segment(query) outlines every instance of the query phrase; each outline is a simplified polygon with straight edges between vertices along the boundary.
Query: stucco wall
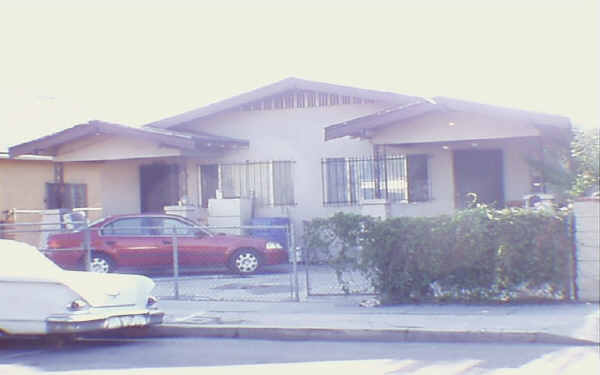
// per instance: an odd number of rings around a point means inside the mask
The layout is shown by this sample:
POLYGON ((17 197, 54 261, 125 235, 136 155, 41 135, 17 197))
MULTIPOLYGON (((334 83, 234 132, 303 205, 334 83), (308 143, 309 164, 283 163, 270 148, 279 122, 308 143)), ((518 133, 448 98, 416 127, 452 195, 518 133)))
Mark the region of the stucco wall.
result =
POLYGON ((428 202, 408 203, 396 203, 391 205, 391 216, 431 216, 451 213, 455 207, 455 195, 453 165, 453 150, 472 149, 484 150, 489 149, 502 149, 503 159, 504 191, 506 201, 515 201, 522 200, 524 195, 530 193, 530 183, 529 166, 525 158, 537 149, 537 143, 534 139, 518 138, 519 139, 489 140, 481 140, 477 142, 477 147, 473 147, 472 142, 459 142, 404 146, 386 146, 387 153, 426 154, 430 155, 428 167, 432 200, 428 202))
MULTIPOLYGON (((6 211, 14 209, 21 210, 37 210, 45 208, 45 183, 54 181, 54 171, 52 162, 48 160, 36 160, 8 159, 0 158, 0 222, 5 221, 17 223, 35 223, 41 221, 41 215, 28 213, 10 214, 6 211)), ((7 233, 0 230, 0 236, 30 243, 35 245, 39 244, 39 233, 33 232, 7 233)), ((20 226, 15 228, 6 227, 6 230, 37 230, 40 226, 20 226)))
POLYGON ((0 159, 0 212, 14 208, 30 210, 44 208, 45 188, 45 183, 54 181, 54 173, 52 161, 27 160, 17 159, 0 159))
MULTIPOLYGON (((296 109, 286 109, 266 111, 246 111, 227 113, 191 124, 188 128, 228 136, 250 140, 250 148, 231 152, 219 159, 196 161, 200 163, 238 162, 249 160, 253 161, 286 160, 295 161, 294 170, 294 192, 297 205, 282 207, 265 207, 257 210, 257 216, 291 216, 295 223, 315 217, 328 216, 338 211, 360 212, 358 207, 323 207, 321 181, 321 159, 327 157, 336 157, 370 155, 373 147, 366 141, 346 138, 324 142, 324 128, 329 125, 371 113, 384 106, 373 104, 362 104, 296 109)), ((190 200, 194 205, 199 203, 197 187, 190 189, 190 200)), ((190 175, 195 174, 193 179, 197 185, 197 168, 189 168, 190 175)))
POLYGON ((101 193, 103 205, 103 214, 107 216, 111 215, 140 212, 140 188, 139 165, 142 163, 138 160, 123 160, 103 163, 101 171, 101 193))
POLYGON ((576 224, 577 272, 577 280, 578 296, 581 301, 592 301, 596 302, 600 301, 600 200, 596 199, 591 199, 575 202, 574 207, 576 224))

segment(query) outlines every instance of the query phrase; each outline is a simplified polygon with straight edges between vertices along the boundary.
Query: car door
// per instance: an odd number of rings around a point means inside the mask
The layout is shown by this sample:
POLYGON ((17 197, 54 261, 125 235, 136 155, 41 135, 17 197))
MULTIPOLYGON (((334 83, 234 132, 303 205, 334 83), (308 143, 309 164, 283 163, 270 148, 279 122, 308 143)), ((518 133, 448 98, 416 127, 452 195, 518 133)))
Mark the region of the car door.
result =
POLYGON ((225 250, 211 239, 211 235, 194 224, 173 218, 161 218, 160 222, 162 227, 161 234, 165 247, 164 251, 173 251, 173 239, 177 238, 179 266, 186 267, 208 266, 221 265, 224 263, 224 256, 225 250))
POLYGON ((160 237, 153 235, 154 227, 151 218, 145 217, 132 217, 130 218, 121 218, 111 222, 103 226, 100 232, 100 240, 103 246, 120 267, 149 268, 167 266, 172 264, 172 257, 164 255, 162 240, 160 237))

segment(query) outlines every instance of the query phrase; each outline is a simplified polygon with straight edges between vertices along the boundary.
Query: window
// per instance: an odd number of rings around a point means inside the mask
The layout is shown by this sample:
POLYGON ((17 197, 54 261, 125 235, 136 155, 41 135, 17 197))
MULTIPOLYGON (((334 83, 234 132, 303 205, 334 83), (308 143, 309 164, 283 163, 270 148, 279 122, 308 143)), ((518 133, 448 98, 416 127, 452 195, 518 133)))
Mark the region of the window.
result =
POLYGON ((269 206, 290 205, 295 204, 294 196, 293 173, 293 161, 269 161, 267 162, 252 162, 229 164, 222 164, 218 166, 219 171, 218 176, 218 185, 222 192, 224 198, 254 198, 254 203, 258 206, 269 206))
POLYGON ((156 218, 157 226, 161 227, 159 234, 164 236, 183 235, 188 236, 193 235, 195 229, 191 225, 175 219, 167 218, 156 218))
POLYGON ((421 154, 415 155, 407 155, 408 195, 409 201, 428 201, 430 198, 429 179, 428 172, 428 159, 427 155, 421 154))
POLYGON ((46 203, 47 209, 70 208, 76 208, 87 207, 87 184, 74 184, 46 183, 46 203))
POLYGON ((273 191, 273 205, 285 205, 294 203, 294 189, 291 163, 284 161, 272 161, 273 191))
POLYGON ((426 155, 394 155, 381 158, 329 158, 322 161, 323 190, 324 204, 357 204, 360 200, 375 199, 387 199, 392 202, 407 201, 429 201, 429 184, 426 155))
POLYGON ((328 158, 325 163, 326 163, 325 177, 326 181, 326 202, 333 204, 351 202, 355 191, 353 184, 350 184, 349 177, 349 173, 348 169, 349 165, 344 158, 328 158))
POLYGON ((102 228, 101 235, 118 236, 132 236, 151 235, 151 223, 149 218, 141 218, 128 218, 117 220, 106 225, 102 228))

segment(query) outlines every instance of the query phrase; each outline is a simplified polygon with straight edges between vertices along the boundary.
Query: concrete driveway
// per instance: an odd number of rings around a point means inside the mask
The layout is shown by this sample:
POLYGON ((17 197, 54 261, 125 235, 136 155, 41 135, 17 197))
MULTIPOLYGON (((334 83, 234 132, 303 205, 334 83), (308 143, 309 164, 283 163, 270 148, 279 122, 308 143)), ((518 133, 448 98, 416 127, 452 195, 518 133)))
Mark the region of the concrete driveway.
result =
MULTIPOLYGON (((308 274, 305 265, 298 265, 296 278, 291 265, 283 265, 270 268, 258 274, 252 275, 239 275, 223 270, 205 270, 201 272, 184 272, 177 280, 171 276, 161 275, 150 275, 157 284, 154 294, 163 299, 174 299, 176 284, 178 285, 180 299, 222 301, 288 301, 293 299, 293 287, 295 280, 298 280, 300 299, 305 298, 309 295, 335 295, 344 294, 344 289, 338 281, 334 270, 325 265, 309 265, 308 274)), ((359 273, 345 273, 343 276, 346 287, 351 294, 368 294, 373 292, 368 283, 359 273)))

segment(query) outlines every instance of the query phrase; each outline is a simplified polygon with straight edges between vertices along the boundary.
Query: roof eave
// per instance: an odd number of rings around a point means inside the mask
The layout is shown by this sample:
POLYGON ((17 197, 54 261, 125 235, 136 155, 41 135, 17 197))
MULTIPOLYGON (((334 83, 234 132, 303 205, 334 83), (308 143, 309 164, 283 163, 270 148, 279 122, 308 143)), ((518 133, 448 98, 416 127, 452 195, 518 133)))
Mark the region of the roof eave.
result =
POLYGON ((381 111, 340 123, 331 125, 325 128, 325 141, 347 136, 362 137, 368 137, 374 129, 412 118, 420 116, 424 114, 442 109, 429 100, 422 98, 408 104, 387 108, 381 111))
POLYGON ((407 105, 389 108, 370 115, 362 116, 349 121, 331 125, 325 128, 325 141, 347 136, 356 137, 366 137, 372 134, 374 129, 400 123, 411 118, 421 116, 434 111, 459 111, 477 113, 492 116, 504 116, 528 123, 539 129, 542 135, 544 129, 556 134, 570 133, 572 126, 569 118, 562 116, 497 106, 442 97, 435 97, 434 99, 411 103, 407 105))
POLYGON ((418 97, 399 94, 391 92, 379 91, 339 85, 322 82, 310 81, 291 77, 280 81, 221 101, 177 115, 169 117, 143 125, 146 127, 164 129, 175 127, 221 112, 228 110, 272 96, 292 90, 302 90, 320 92, 333 91, 342 95, 355 96, 362 96, 370 99, 389 103, 391 104, 416 100, 418 97))
POLYGON ((13 158, 23 155, 33 155, 56 156, 58 148, 64 144, 75 140, 94 135, 112 135, 136 137, 158 143, 162 146, 178 148, 182 150, 195 150, 199 147, 222 146, 244 147, 249 145, 248 141, 225 137, 207 135, 199 135, 179 133, 160 133, 145 129, 132 128, 124 125, 108 123, 100 121, 90 121, 89 123, 77 125, 73 127, 48 136, 14 146, 9 148, 9 157, 13 158))

